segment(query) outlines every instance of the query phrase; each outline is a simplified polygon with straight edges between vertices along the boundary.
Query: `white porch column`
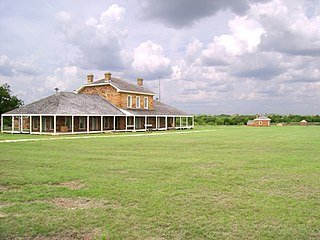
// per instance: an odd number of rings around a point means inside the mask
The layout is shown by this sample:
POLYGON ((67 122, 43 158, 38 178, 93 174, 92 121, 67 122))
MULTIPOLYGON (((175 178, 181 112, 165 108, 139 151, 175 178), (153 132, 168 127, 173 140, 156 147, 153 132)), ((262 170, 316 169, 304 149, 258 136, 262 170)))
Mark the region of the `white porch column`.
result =
POLYGON ((156 116, 156 129, 158 129, 158 116, 156 116))
POLYGON ((136 122, 135 124, 136 120, 135 122, 135 116, 133 116, 133 124, 134 126, 133 131, 137 130, 136 129, 136 122))
POLYGON ((23 132, 23 118, 21 114, 20 119, 20 132, 23 132))
POLYGON ((89 120, 90 122, 90 116, 87 116, 87 132, 91 131, 90 130, 90 125, 89 120))
POLYGON ((192 128, 194 128, 194 115, 192 118, 192 128))
POLYGON ((32 132, 32 117, 30 114, 29 125, 29 131, 31 135, 32 132))
POLYGON ((116 129, 116 116, 114 116, 113 123, 114 132, 116 129))
POLYGON ((3 132, 3 115, 1 115, 1 132, 3 132))
POLYGON ((165 127, 166 131, 168 127, 168 120, 167 122, 168 118, 166 115, 165 120, 165 127))
POLYGON ((41 134, 42 130, 42 115, 39 116, 40 120, 39 123, 40 121, 40 125, 39 128, 40 126, 40 131, 39 131, 41 134))
POLYGON ((180 130, 182 126, 182 117, 180 115, 180 130))
POLYGON ((71 126, 72 135, 74 132, 74 115, 72 115, 71 118, 71 122, 72 128, 71 126))
POLYGON ((128 117, 126 115, 125 120, 125 124, 126 130, 127 132, 127 128, 128 118, 127 120, 128 117))
POLYGON ((12 133, 14 130, 14 116, 12 116, 12 133))
POLYGON ((101 129, 100 129, 102 133, 103 131, 103 116, 101 116, 101 123, 100 121, 101 129))
POLYGON ((147 130, 147 116, 145 116, 145 122, 144 120, 145 124, 144 123, 145 126, 145 130, 147 130))
POLYGON ((56 115, 54 115, 54 134, 56 134, 56 126, 57 128, 56 123, 56 115))

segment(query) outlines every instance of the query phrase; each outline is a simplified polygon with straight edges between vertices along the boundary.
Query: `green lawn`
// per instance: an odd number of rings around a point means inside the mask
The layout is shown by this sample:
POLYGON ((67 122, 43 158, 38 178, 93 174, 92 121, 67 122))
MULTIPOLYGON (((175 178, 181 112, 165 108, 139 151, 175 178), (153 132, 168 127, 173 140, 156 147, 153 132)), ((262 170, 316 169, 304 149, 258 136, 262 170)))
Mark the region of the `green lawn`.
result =
MULTIPOLYGON (((126 137, 122 134, 111 134, 116 137, 0 143, 0 239, 31 238, 46 239, 233 239, 320 239, 320 127, 278 127, 260 128, 244 127, 218 127, 196 128, 195 130, 209 129, 214 131, 195 132, 189 131, 185 134, 174 134, 173 130, 156 135, 150 134, 131 134, 135 137, 126 137)), ((38 136, 0 134, 0 139, 43 138, 38 136)), ((98 136, 110 136, 110 133, 98 136)))

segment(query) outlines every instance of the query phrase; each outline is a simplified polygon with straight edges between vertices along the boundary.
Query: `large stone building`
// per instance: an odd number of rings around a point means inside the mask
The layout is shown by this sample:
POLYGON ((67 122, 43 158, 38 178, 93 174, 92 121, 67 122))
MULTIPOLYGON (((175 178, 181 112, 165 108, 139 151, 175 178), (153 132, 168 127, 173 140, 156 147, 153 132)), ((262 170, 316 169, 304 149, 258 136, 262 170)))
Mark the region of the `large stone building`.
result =
POLYGON ((143 87, 143 79, 138 79, 137 84, 124 80, 118 78, 112 77, 111 73, 106 73, 104 78, 93 82, 93 75, 87 75, 87 82, 74 92, 60 92, 32 103, 6 113, 1 116, 1 132, 18 133, 45 134, 65 134, 88 133, 96 133, 110 131, 139 131, 156 130, 179 129, 193 128, 194 124, 194 116, 184 112, 154 99, 155 95, 153 92, 143 87))

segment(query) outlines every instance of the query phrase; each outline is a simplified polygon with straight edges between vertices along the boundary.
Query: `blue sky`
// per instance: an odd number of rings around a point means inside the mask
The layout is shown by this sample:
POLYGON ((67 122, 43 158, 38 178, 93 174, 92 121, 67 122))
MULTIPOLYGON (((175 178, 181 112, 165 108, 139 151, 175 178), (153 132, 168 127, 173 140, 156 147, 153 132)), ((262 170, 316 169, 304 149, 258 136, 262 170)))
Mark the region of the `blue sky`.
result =
POLYGON ((0 4, 0 83, 8 83, 16 95, 28 103, 53 94, 56 86, 62 91, 72 91, 85 83, 87 74, 94 74, 96 79, 102 78, 105 71, 111 72, 115 76, 134 81, 139 77, 143 77, 145 86, 158 93, 158 79, 161 79, 161 100, 191 113, 209 113, 213 114, 226 113, 254 114, 275 113, 320 114, 320 5, 318 0, 200 0, 147 0, 89 1, 79 0, 57 1, 41 0, 2 0, 0 4))

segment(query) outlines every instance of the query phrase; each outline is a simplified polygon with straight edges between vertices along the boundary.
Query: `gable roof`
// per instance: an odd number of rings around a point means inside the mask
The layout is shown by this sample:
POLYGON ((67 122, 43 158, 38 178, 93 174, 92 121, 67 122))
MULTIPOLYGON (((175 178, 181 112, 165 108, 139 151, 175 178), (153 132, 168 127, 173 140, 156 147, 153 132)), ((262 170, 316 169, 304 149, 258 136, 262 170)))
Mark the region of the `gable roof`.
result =
POLYGON ((78 94, 70 92, 62 92, 55 94, 39 100, 30 104, 21 107, 10 111, 5 114, 69 114, 71 115, 76 114, 83 115, 81 114, 90 115, 124 115, 119 109, 103 98, 98 95, 78 94))
POLYGON ((78 92, 82 89, 86 87, 104 85, 111 85, 117 89, 117 91, 122 92, 136 93, 140 93, 148 95, 155 95, 155 93, 148 89, 138 85, 132 82, 125 80, 119 78, 111 77, 111 80, 107 80, 103 79, 98 80, 91 83, 88 83, 81 86, 77 91, 78 92))
POLYGON ((175 108, 171 106, 165 104, 156 100, 154 100, 154 110, 142 109, 126 109, 124 110, 134 115, 158 115, 177 116, 190 116, 193 114, 190 114, 175 108))
POLYGON ((261 116, 254 119, 255 120, 272 120, 270 118, 263 116, 261 116))

